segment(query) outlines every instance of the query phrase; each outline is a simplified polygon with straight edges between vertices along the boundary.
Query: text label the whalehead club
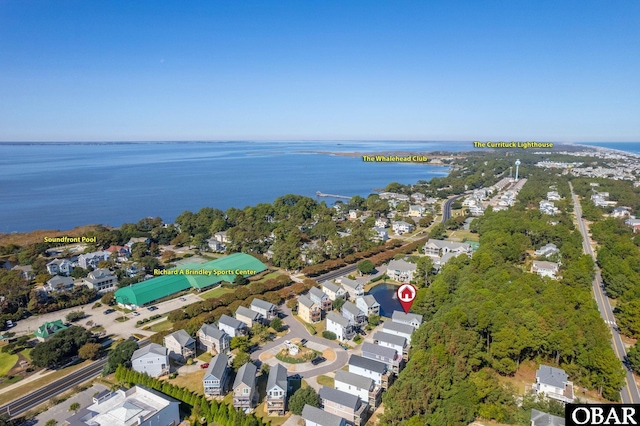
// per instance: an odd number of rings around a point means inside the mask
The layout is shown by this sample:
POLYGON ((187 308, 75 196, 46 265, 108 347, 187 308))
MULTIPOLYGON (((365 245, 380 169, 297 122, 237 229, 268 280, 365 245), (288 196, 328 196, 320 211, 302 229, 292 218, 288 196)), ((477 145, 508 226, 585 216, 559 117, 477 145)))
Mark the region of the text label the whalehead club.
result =
POLYGON ((565 408, 565 418, 566 426, 582 426, 605 425, 640 425, 640 404, 567 404, 565 408))

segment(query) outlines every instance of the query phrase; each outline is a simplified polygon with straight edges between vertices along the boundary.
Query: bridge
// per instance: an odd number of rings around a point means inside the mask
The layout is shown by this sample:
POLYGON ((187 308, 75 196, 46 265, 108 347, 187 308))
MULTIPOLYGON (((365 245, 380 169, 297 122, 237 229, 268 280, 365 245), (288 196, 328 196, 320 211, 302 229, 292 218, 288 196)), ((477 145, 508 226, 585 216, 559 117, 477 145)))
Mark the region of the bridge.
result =
POLYGON ((351 196, 347 196, 332 194, 327 194, 320 192, 322 191, 317 191, 316 194, 319 197, 324 197, 335 198, 346 199, 350 200, 352 198, 351 196))

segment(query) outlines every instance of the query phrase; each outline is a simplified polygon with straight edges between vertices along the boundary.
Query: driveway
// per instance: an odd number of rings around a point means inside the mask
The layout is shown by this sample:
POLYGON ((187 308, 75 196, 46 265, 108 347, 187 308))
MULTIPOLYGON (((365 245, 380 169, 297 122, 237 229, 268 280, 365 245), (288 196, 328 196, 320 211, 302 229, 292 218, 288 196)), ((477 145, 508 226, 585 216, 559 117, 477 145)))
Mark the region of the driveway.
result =
POLYGON ((285 340, 290 340, 296 338, 308 340, 307 346, 311 343, 315 345, 320 345, 314 347, 324 347, 332 349, 336 353, 336 358, 333 362, 316 367, 309 363, 301 364, 295 364, 296 368, 295 372, 304 378, 313 377, 335 371, 347 364, 350 354, 335 342, 319 337, 310 335, 307 330, 301 322, 294 318, 290 310, 285 305, 281 305, 279 309, 285 315, 283 322, 289 327, 289 333, 264 345, 258 350, 250 354, 253 360, 259 360, 261 354, 268 352, 273 353, 272 350, 283 344, 285 340))
POLYGON ((62 425, 66 419, 73 415, 75 413, 69 410, 70 405, 75 402, 79 403, 81 408, 85 408, 92 404, 93 404, 93 395, 107 389, 103 384, 94 384, 93 386, 79 393, 74 395, 65 401, 51 408, 36 416, 34 423, 28 423, 31 425, 45 425, 50 420, 56 420, 58 425, 62 425))

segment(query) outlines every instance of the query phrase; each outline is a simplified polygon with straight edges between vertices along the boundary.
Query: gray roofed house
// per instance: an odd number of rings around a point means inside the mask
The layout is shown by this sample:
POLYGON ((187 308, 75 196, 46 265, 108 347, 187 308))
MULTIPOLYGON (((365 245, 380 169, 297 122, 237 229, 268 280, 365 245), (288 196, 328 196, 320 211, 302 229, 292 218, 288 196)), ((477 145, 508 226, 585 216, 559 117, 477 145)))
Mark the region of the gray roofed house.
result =
POLYGON ((409 345, 406 338, 396 335, 378 331, 373 336, 373 340, 375 344, 392 348, 396 350, 398 354, 402 354, 404 360, 407 361, 408 359, 408 355, 409 345))
POLYGON ((308 405, 304 405, 302 413, 302 417, 306 422, 305 426, 346 426, 346 420, 343 418, 333 414, 324 411, 318 408, 308 405))
POLYGON ((298 316, 303 320, 308 323, 314 323, 320 321, 322 318, 322 311, 319 305, 313 302, 310 298, 305 295, 300 295, 298 298, 298 316))
POLYGON ((327 314, 326 319, 326 330, 335 333, 338 340, 348 340, 353 338, 355 332, 354 327, 350 320, 343 316, 339 315, 335 312, 332 311, 327 314))
POLYGON ((216 396, 225 394, 228 386, 229 372, 229 358, 224 354, 218 354, 211 360, 203 378, 204 393, 208 396, 212 395, 216 396))
POLYGON ((315 303, 323 310, 332 310, 332 302, 329 296, 320 289, 316 287, 312 287, 309 291, 309 298, 315 303))
POLYGON ((99 268, 88 273, 87 277, 84 278, 82 282, 89 288, 98 290, 99 293, 102 293, 114 290, 118 281, 117 277, 108 269, 104 268, 99 268))
POLYGON ((362 356, 366 358, 381 362, 387 365, 387 368, 395 373, 399 373, 402 366, 402 355, 398 355, 397 349, 367 342, 362 342, 362 356))
POLYGON ((373 295, 364 295, 364 296, 356 298, 355 303, 358 308, 364 312, 367 316, 374 315, 380 315, 380 305, 377 301, 373 295))
POLYGON ((391 260, 388 265, 386 274, 392 279, 400 282, 407 283, 412 280, 414 275, 417 268, 416 264, 408 262, 402 259, 396 260, 391 260))
POLYGON ((256 404, 258 396, 256 386, 256 378, 257 368, 253 363, 249 362, 240 367, 237 373, 233 386, 233 403, 235 408, 240 408, 245 409, 250 408, 254 408, 256 404))
POLYGON ((246 324, 236 319, 223 314, 219 319, 218 324, 219 329, 227 333, 231 337, 241 336, 246 334, 247 330, 246 324))
POLYGON ((46 284, 43 287, 45 291, 50 292, 57 292, 71 290, 74 286, 74 282, 73 278, 69 277, 61 276, 57 275, 52 278, 48 280, 46 284))
POLYGON ((168 349, 170 357, 180 361, 184 361, 188 358, 194 357, 196 352, 196 341, 184 330, 179 330, 164 337, 164 346, 168 349))
POLYGON ((377 407, 381 402, 381 397, 382 391, 381 387, 377 386, 371 378, 362 376, 345 370, 337 370, 335 374, 334 385, 336 389, 358 396, 363 402, 367 402, 372 407, 377 407))
POLYGON ((150 344, 138 349, 132 353, 131 362, 132 369, 138 372, 147 374, 152 377, 157 377, 169 373, 170 367, 167 348, 155 343, 150 343, 150 344))
POLYGON ((287 373, 287 368, 278 363, 270 368, 266 389, 267 395, 266 404, 268 415, 284 416, 286 409, 286 404, 288 388, 287 373))
POLYGON ((558 263, 546 261, 533 261, 532 264, 531 272, 536 273, 541 276, 546 276, 556 280, 556 274, 558 271, 559 267, 558 263))
POLYGON ((346 291, 342 286, 327 280, 322 283, 322 289, 329 297, 332 301, 338 298, 343 298, 346 292, 346 291))
POLYGON ((35 278, 35 275, 33 271, 33 267, 30 265, 16 265, 11 268, 11 270, 15 270, 20 271, 21 276, 25 279, 29 280, 29 281, 35 278))
POLYGON ((339 279, 341 284, 348 294, 350 299, 353 300, 357 297, 364 295, 364 284, 356 280, 353 280, 347 277, 342 277, 339 279))
POLYGON ((402 311, 394 311, 392 315, 392 322, 399 323, 409 325, 416 329, 422 324, 423 320, 423 316, 418 314, 410 313, 406 313, 402 311))
POLYGON ((552 243, 548 243, 537 250, 533 253, 537 256, 547 256, 559 253, 559 251, 556 245, 552 243))
POLYGON ((247 308, 243 306, 239 306, 235 313, 235 318, 240 321, 246 324, 247 327, 251 328, 255 322, 260 322, 263 317, 263 315, 251 309, 247 308))
POLYGON ((472 248, 470 244, 450 241, 438 240, 430 239, 425 243, 424 250, 426 255, 434 257, 439 257, 449 252, 461 254, 463 253, 468 254, 472 253, 472 248))
POLYGON ((531 411, 531 426, 565 426, 565 419, 561 417, 556 416, 533 409, 531 411))
POLYGON ((197 334, 198 339, 200 346, 206 348, 207 351, 211 353, 225 353, 229 350, 230 336, 225 332, 221 330, 213 324, 205 324, 202 325, 197 334))
POLYGON ((568 380, 568 375, 561 369, 541 364, 536 373, 536 382, 534 385, 534 389, 536 393, 545 393, 548 397, 565 402, 573 402, 574 398, 573 389, 573 383, 568 380))
POLYGON ((356 355, 351 355, 348 362, 348 371, 370 378, 377 384, 385 388, 388 383, 388 371, 387 367, 384 363, 356 355))
POLYGON ((358 426, 362 425, 366 422, 368 410, 368 406, 367 402, 363 402, 358 396, 329 387, 323 386, 319 392, 319 396, 322 402, 323 410, 328 413, 335 414, 346 419, 348 423, 358 426))
POLYGON ((355 326, 360 327, 365 325, 367 321, 366 314, 361 309, 351 302, 347 301, 342 305, 341 312, 343 316, 351 321, 355 326))
POLYGON ((256 298, 251 302, 250 308, 255 311, 263 315, 264 318, 269 321, 277 316, 277 307, 273 304, 269 302, 256 298))
POLYGON ((384 333, 394 334, 406 338, 409 343, 411 342, 411 335, 416 329, 410 325, 405 324, 391 321, 385 321, 382 329, 384 333))

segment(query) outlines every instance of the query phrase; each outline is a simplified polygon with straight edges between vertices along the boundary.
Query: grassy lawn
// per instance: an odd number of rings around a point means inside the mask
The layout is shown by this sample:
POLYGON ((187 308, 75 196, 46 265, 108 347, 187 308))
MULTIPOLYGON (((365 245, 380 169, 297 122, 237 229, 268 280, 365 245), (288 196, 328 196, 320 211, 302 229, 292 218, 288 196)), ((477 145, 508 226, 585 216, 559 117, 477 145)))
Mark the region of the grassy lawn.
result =
POLYGON ((470 231, 462 230, 455 230, 450 233, 448 238, 455 241, 461 241, 464 239, 468 241, 472 241, 477 242, 479 241, 479 237, 477 233, 471 233, 470 231))
POLYGON ((171 328, 172 328, 173 323, 167 320, 165 320, 150 326, 150 330, 157 333, 158 332, 167 330, 171 328))
POLYGON ((16 363, 18 359, 18 355, 9 354, 9 353, 0 352, 0 376, 5 376, 11 369, 16 363))
POLYGON ((197 394, 202 395, 204 392, 203 385, 202 381, 206 370, 204 369, 200 369, 196 372, 191 373, 184 375, 180 375, 173 379, 167 381, 174 385, 181 387, 185 387, 197 394))
POLYGON ((334 387, 334 378, 325 375, 321 375, 316 377, 316 379, 319 385, 326 386, 332 388, 334 387))
POLYGON ((0 404, 4 404, 12 400, 28 394, 67 375, 74 371, 91 364, 94 361, 85 361, 85 362, 56 371, 36 380, 31 381, 8 392, 0 393, 0 404))
POLYGON ((201 361, 206 363, 211 361, 213 357, 211 353, 207 352, 205 352, 196 357, 198 358, 197 359, 201 361))
POLYGON ((221 287, 222 286, 219 286, 215 288, 204 293, 200 294, 200 297, 204 299, 215 298, 222 296, 224 294, 229 293, 234 291, 234 289, 221 287))
POLYGON ((116 318, 116 321, 119 322, 124 322, 129 320, 131 318, 125 317, 120 317, 116 318))
POLYGON ((19 353, 21 354, 30 361, 31 361, 31 358, 30 353, 32 350, 32 348, 25 348, 19 353))
POLYGON ((308 348, 303 348, 297 355, 293 356, 289 355, 288 351, 285 349, 279 352, 275 355, 276 359, 280 360, 280 361, 293 364, 304 363, 316 357, 321 355, 321 353, 312 349, 308 348))
POLYGON ((310 324, 306 322, 298 316, 294 315, 295 318, 301 323, 302 323, 310 334, 315 335, 313 334, 321 335, 324 330, 325 330, 326 324, 326 320, 322 320, 316 323, 310 324))
POLYGON ((270 279, 274 279, 281 275, 279 272, 275 271, 265 275, 265 276, 254 282, 263 282, 270 279))

